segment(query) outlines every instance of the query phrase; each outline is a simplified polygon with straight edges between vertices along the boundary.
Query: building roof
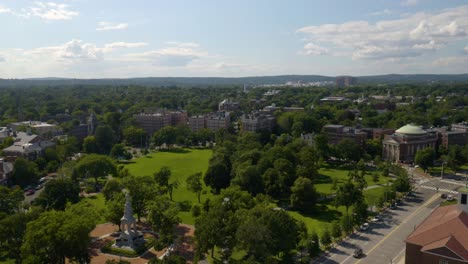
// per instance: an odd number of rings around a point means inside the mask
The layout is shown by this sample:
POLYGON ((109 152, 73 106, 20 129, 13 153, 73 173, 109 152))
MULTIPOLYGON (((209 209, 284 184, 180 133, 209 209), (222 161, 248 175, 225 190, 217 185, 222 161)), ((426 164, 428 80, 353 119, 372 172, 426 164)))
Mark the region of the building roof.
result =
POLYGON ((457 205, 438 207, 429 217, 410 234, 406 240, 407 243, 415 244, 423 247, 420 251, 436 254, 441 254, 450 257, 468 261, 468 213, 464 211, 457 205))
POLYGON ((404 126, 395 131, 396 133, 414 135, 422 135, 427 134, 427 131, 423 130, 420 126, 412 125, 413 124, 408 124, 404 126))

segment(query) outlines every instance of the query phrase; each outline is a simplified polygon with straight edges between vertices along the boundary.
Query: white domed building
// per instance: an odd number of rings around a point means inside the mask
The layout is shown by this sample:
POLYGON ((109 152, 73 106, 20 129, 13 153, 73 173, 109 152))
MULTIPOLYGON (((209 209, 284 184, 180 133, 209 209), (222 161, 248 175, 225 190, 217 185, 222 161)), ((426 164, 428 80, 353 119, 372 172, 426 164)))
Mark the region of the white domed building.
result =
POLYGON ((390 162, 413 163, 417 151, 429 147, 436 148, 438 137, 436 133, 426 131, 419 126, 408 124, 395 131, 395 133, 391 135, 386 135, 383 140, 383 151, 382 158, 390 162))

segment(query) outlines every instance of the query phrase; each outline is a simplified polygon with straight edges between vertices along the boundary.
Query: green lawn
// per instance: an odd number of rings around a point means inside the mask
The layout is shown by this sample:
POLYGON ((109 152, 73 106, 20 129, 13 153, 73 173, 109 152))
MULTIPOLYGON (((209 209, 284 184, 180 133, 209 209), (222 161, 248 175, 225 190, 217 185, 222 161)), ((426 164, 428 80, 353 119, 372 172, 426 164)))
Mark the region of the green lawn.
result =
POLYGON ((339 206, 337 209, 333 204, 333 200, 328 202, 319 204, 315 213, 302 213, 295 211, 287 211, 291 216, 296 219, 304 222, 307 227, 309 234, 313 231, 317 232, 320 235, 325 228, 330 228, 332 222, 338 220, 346 213, 346 208, 343 206, 339 206))
MULTIPOLYGON (((161 169, 161 167, 166 166, 172 171, 170 182, 179 181, 179 187, 174 191, 173 196, 174 201, 191 201, 193 204, 198 203, 197 198, 195 194, 187 190, 186 183, 186 178, 190 175, 199 172, 205 173, 208 167, 208 162, 212 155, 212 150, 186 149, 179 149, 171 151, 165 151, 155 152, 145 156, 132 160, 132 163, 126 165, 130 173, 137 176, 153 175, 157 171, 161 169)), ((190 224, 194 224, 194 220, 190 213, 191 212, 181 212, 179 216, 181 217, 183 223, 190 224)), ((211 192, 209 187, 204 186, 204 190, 201 196, 202 203, 206 199, 212 196, 211 192)))
POLYGON ((83 199, 79 202, 89 202, 94 207, 97 212, 99 217, 100 217, 98 223, 99 224, 108 222, 105 218, 105 213, 106 215, 107 208, 105 204, 105 199, 102 193, 97 194, 97 195, 84 198, 81 198, 83 199))
POLYGON ((377 205, 378 201, 378 200, 382 195, 384 193, 385 187, 376 187, 378 188, 373 188, 368 190, 364 190, 363 192, 366 199, 367 204, 370 206, 377 205))
MULTIPOLYGON (((325 194, 331 194, 335 192, 332 188, 333 184, 333 180, 335 177, 338 181, 338 184, 344 183, 348 178, 349 169, 335 168, 331 168, 330 166, 326 166, 326 167, 319 169, 319 176, 315 182, 315 187, 318 192, 325 194)), ((365 176, 364 176, 368 186, 379 184, 384 185, 392 178, 381 176, 380 172, 376 172, 379 174, 379 180, 376 184, 372 178, 372 171, 368 171, 365 176)))

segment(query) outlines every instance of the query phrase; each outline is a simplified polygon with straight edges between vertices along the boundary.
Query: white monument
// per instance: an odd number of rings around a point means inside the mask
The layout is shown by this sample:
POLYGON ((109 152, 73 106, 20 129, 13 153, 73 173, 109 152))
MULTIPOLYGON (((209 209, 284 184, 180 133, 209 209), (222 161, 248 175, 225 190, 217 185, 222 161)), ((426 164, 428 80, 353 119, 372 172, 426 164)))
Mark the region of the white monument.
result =
POLYGON ((126 197, 126 201, 125 205, 124 214, 121 220, 121 231, 120 236, 116 240, 115 246, 120 247, 128 247, 134 249, 145 242, 142 232, 137 231, 136 221, 133 215, 133 213, 129 194, 127 192, 126 197))

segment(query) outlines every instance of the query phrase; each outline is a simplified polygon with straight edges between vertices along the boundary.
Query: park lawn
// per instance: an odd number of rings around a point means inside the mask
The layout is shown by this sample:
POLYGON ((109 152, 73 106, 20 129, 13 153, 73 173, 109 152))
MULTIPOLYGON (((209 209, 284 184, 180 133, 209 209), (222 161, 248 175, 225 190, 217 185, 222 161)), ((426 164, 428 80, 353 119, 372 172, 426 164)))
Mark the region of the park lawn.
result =
POLYGON ((366 190, 363 191, 366 201, 366 202, 368 205, 369 206, 373 206, 377 205, 379 199, 383 194, 385 190, 385 187, 381 186, 383 187, 378 187, 366 190))
POLYGON ((333 205, 333 201, 329 201, 327 202, 318 204, 315 212, 311 213, 303 213, 296 211, 287 211, 294 219, 302 221, 306 226, 309 234, 313 231, 320 235, 326 228, 330 228, 333 221, 339 221, 346 212, 346 208, 344 206, 340 206, 337 208, 333 205))
MULTIPOLYGON (((348 178, 348 174, 350 170, 346 169, 336 168, 332 168, 329 166, 319 169, 319 175, 315 182, 314 186, 318 192, 325 194, 331 194, 335 192, 332 188, 333 184, 333 180, 335 177, 338 181, 338 185, 344 183, 348 178)), ((382 176, 379 171, 379 182, 374 182, 372 178, 372 171, 368 171, 364 177, 366 181, 368 186, 376 185, 377 184, 382 185, 387 183, 392 178, 382 176)))
MULTIPOLYGON (((212 155, 212 150, 208 149, 174 149, 176 150, 154 152, 148 155, 132 160, 132 163, 126 165, 130 173, 136 176, 151 176, 156 172, 160 170, 163 166, 167 166, 172 171, 170 182, 178 181, 179 185, 177 189, 174 190, 173 196, 173 200, 178 202, 189 201, 193 204, 199 203, 198 202, 196 194, 187 190, 186 181, 187 177, 198 172, 205 173, 208 167, 208 162, 212 155)), ((181 212, 179 215, 183 223, 194 225, 194 219, 190 212, 181 212)), ((201 202, 205 201, 208 198, 212 197, 211 189, 203 184, 204 186, 201 197, 201 202)))
POLYGON ((102 193, 92 196, 82 198, 80 202, 87 202, 91 204, 95 209, 98 214, 99 218, 97 224, 100 224, 108 222, 106 219, 107 208, 105 204, 105 199, 102 193))

